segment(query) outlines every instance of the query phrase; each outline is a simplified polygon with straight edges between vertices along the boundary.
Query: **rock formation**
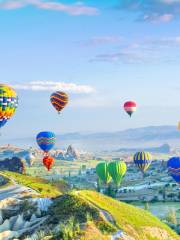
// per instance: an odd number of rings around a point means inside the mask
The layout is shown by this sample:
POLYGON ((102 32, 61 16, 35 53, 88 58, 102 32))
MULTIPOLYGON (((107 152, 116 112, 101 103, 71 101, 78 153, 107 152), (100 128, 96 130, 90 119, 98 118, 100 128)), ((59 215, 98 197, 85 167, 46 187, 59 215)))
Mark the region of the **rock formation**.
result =
POLYGON ((78 154, 77 150, 75 150, 70 144, 68 148, 67 147, 67 151, 65 155, 65 156, 67 160, 75 160, 79 158, 79 152, 78 154))

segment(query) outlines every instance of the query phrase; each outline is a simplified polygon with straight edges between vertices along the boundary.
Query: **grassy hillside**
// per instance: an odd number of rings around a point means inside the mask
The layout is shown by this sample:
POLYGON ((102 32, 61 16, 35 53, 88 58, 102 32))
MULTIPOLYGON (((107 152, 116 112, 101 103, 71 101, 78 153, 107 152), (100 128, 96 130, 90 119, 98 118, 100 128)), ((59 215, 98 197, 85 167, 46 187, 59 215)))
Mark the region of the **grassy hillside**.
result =
POLYGON ((93 191, 89 191, 83 190, 85 191, 79 191, 78 194, 81 198, 82 197, 87 200, 99 208, 105 210, 111 214, 115 221, 117 227, 136 239, 140 240, 144 239, 151 240, 151 239, 158 240, 162 240, 179 239, 179 236, 173 231, 165 224, 163 223, 157 218, 148 212, 144 210, 130 205, 125 203, 120 202, 93 191))
POLYGON ((15 180, 17 183, 28 187, 33 189, 38 192, 41 196, 42 197, 49 197, 51 198, 59 196, 63 194, 63 192, 67 190, 68 188, 67 184, 63 181, 59 181, 54 183, 50 183, 50 182, 44 179, 21 174, 18 173, 5 171, 5 172, 2 173, 11 178, 15 180))
POLYGON ((43 179, 15 173, 11 172, 4 172, 5 175, 13 179, 18 183, 29 187, 39 192, 41 197, 55 197, 53 205, 52 205, 48 214, 50 216, 46 226, 43 227, 52 235, 48 238, 52 240, 59 239, 67 239, 61 237, 66 235, 70 236, 67 240, 91 240, 95 239, 100 240, 109 240, 112 235, 121 229, 125 233, 127 237, 126 239, 139 240, 178 240, 179 236, 166 225, 157 218, 148 212, 144 210, 113 199, 99 193, 92 191, 85 190, 79 191, 72 191, 68 193, 69 189, 67 185, 62 181, 55 183, 50 183, 43 179), (59 232, 54 234, 52 230, 56 225, 60 225, 59 232))

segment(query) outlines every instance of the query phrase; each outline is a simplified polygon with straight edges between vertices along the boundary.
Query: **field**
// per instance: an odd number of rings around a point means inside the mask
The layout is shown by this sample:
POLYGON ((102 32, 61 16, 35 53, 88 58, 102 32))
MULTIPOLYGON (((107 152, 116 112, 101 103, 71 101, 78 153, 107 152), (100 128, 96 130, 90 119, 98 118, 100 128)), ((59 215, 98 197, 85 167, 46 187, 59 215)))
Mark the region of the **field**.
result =
POLYGON ((67 176, 69 176, 69 173, 73 176, 78 174, 83 165, 85 165, 87 169, 95 167, 99 161, 95 160, 82 160, 70 161, 56 160, 50 172, 47 172, 46 168, 43 166, 42 161, 41 159, 38 159, 33 165, 32 167, 27 167, 27 174, 34 176, 39 176, 45 178, 51 179, 52 177, 54 178, 58 177, 56 178, 67 176))

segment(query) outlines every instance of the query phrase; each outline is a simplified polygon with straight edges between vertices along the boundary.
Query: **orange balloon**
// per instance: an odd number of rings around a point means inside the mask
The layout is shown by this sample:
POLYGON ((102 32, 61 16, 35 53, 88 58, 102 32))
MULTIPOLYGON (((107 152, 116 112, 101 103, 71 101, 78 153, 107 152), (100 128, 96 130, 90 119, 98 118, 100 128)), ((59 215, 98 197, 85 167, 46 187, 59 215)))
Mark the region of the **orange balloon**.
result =
POLYGON ((50 156, 45 156, 43 159, 43 163, 45 167, 46 167, 49 172, 54 162, 54 158, 50 156))

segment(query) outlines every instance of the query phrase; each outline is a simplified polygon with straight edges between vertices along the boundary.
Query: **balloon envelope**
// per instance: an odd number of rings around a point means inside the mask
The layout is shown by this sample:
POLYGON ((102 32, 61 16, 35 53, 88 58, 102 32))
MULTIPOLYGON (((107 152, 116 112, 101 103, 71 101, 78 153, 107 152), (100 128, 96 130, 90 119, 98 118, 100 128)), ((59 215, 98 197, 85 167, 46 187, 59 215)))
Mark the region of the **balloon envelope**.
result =
POLYGON ((125 162, 121 161, 113 161, 115 162, 110 162, 108 165, 108 169, 109 173, 112 178, 114 182, 117 186, 120 185, 121 182, 123 177, 125 174, 127 169, 126 164, 125 162))
POLYGON ((10 87, 6 85, 2 84, 0 84, 0 127, 3 127, 9 119, 13 116, 18 105, 18 98, 16 92, 10 87))
POLYGON ((125 101, 124 108, 124 109, 131 118, 131 116, 135 111, 136 111, 137 107, 136 103, 132 101, 127 101, 126 103, 125 101))
POLYGON ((180 184, 180 157, 172 157, 174 158, 170 158, 167 164, 168 170, 173 179, 179 184, 180 184))
POLYGON ((58 112, 61 112, 63 108, 67 105, 68 101, 68 95, 65 93, 60 91, 56 91, 58 92, 54 92, 51 96, 50 99, 51 103, 58 112))
POLYGON ((96 168, 96 172, 99 178, 102 182, 106 184, 110 182, 111 181, 111 177, 108 171, 108 164, 106 162, 102 162, 98 164, 97 164, 96 168))
POLYGON ((49 172, 54 162, 54 158, 50 156, 45 156, 43 159, 43 163, 45 167, 46 167, 49 172))
POLYGON ((152 160, 151 154, 148 152, 137 152, 134 156, 134 162, 143 173, 148 169, 151 163, 151 158, 152 160))
POLYGON ((40 132, 37 136, 36 138, 37 142, 37 143, 41 149, 45 152, 48 152, 54 147, 56 139, 55 134, 53 132, 49 132, 48 131, 44 132, 40 132))

